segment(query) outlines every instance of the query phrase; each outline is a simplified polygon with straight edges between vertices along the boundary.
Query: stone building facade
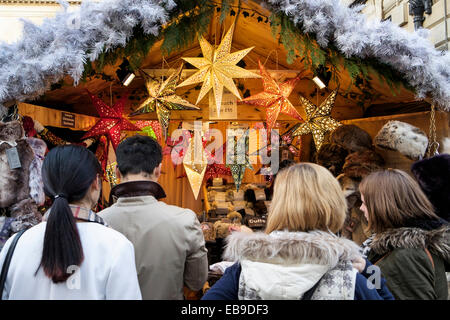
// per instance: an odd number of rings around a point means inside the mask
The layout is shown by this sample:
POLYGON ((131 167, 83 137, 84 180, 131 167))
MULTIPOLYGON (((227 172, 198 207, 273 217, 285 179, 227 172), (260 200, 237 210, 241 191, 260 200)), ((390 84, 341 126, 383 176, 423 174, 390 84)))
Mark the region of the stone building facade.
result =
POLYGON ((369 19, 389 20, 401 27, 406 29, 412 33, 419 25, 430 30, 430 35, 429 39, 435 46, 438 50, 449 50, 450 46, 449 42, 450 38, 450 0, 340 0, 347 5, 365 4, 363 13, 367 15, 369 19))

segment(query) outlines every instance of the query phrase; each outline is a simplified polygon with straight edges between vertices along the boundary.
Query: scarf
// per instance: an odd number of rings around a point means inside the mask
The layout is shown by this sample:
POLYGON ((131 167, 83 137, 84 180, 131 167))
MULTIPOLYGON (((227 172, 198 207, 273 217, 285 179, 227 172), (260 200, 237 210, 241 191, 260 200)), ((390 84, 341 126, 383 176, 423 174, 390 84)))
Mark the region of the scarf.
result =
MULTIPOLYGON (((88 222, 93 222, 101 224, 107 227, 109 227, 105 220, 96 214, 96 213, 89 209, 82 207, 74 205, 69 205, 70 209, 76 209, 71 211, 75 219, 82 220, 88 222)), ((45 214, 42 221, 46 221, 51 211, 51 209, 49 209, 45 214)))

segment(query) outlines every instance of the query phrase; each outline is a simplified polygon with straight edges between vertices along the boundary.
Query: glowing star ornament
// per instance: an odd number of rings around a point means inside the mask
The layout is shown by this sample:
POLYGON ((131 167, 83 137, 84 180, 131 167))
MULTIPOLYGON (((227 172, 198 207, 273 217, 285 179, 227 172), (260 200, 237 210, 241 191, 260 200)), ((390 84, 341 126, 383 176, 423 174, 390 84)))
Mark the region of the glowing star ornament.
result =
POLYGON ((195 137, 190 139, 189 146, 187 150, 186 154, 183 159, 183 165, 195 198, 197 199, 201 187, 208 163, 207 162, 207 156, 204 150, 201 140, 197 143, 194 143, 195 137), (198 150, 195 149, 198 148, 198 150))
POLYGON ((198 104, 205 95, 212 89, 217 109, 217 114, 220 115, 220 109, 224 87, 239 99, 241 99, 239 92, 232 78, 258 78, 261 76, 237 66, 236 64, 253 49, 253 47, 230 53, 234 26, 234 22, 217 48, 212 45, 202 37, 198 40, 202 51, 203 57, 199 58, 181 58, 200 70, 177 86, 179 87, 186 86, 198 83, 203 82, 196 104, 198 104))
POLYGON ((282 113, 289 115, 299 120, 303 120, 299 113, 288 99, 295 86, 300 79, 300 74, 295 78, 288 80, 279 85, 270 75, 261 63, 262 62, 258 61, 261 77, 262 75, 263 87, 264 91, 239 101, 246 104, 264 107, 266 108, 266 116, 267 126, 269 130, 273 128, 277 119, 279 114, 282 113))
POLYGON ((186 100, 175 94, 176 86, 180 78, 183 67, 182 63, 179 68, 173 73, 163 82, 148 78, 146 81, 146 86, 149 96, 138 108, 135 112, 131 113, 130 116, 135 116, 156 111, 159 122, 162 128, 163 134, 166 139, 167 135, 167 132, 169 124, 171 110, 198 110, 199 108, 186 100))
POLYGON ((317 150, 319 150, 324 140, 326 132, 335 130, 337 128, 343 124, 341 124, 330 116, 332 108, 333 108, 338 90, 337 88, 326 98, 319 107, 318 107, 304 97, 300 96, 300 101, 305 107, 307 118, 306 122, 297 125, 297 127, 292 134, 292 137, 303 135, 311 133, 313 137, 317 150))
POLYGON ((121 132, 126 130, 131 131, 140 131, 140 129, 123 116, 123 111, 128 95, 127 93, 112 106, 109 106, 99 98, 95 96, 88 91, 89 96, 90 96, 97 111, 101 119, 81 138, 85 139, 96 136, 106 135, 110 140, 115 150, 120 142, 121 132))

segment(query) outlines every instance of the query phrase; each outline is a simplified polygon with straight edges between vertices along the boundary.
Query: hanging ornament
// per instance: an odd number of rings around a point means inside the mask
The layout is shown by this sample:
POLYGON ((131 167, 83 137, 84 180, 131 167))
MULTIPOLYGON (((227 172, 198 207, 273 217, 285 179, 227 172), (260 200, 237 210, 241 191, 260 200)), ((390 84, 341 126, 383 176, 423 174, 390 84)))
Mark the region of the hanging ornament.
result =
POLYGON ((128 95, 127 93, 112 106, 109 106, 99 98, 95 96, 88 91, 88 93, 101 119, 81 138, 84 139, 105 134, 111 141, 115 150, 120 142, 121 132, 125 130, 134 131, 140 131, 140 129, 123 116, 123 111, 128 95))
MULTIPOLYGON (((183 159, 183 165, 195 198, 197 199, 203 180, 206 171, 207 165, 207 157, 203 147, 203 143, 196 145, 194 142, 194 138, 190 138, 189 145, 186 154, 183 159), (195 159, 195 147, 201 148, 200 152, 201 159, 195 159)), ((196 157, 198 158, 198 153, 196 157)))
POLYGON ((299 120, 303 120, 302 118, 288 98, 295 86, 300 79, 300 74, 295 78, 288 80, 279 85, 270 75, 258 59, 260 71, 262 78, 264 91, 244 99, 239 102, 264 107, 266 108, 266 117, 267 125, 269 130, 273 128, 280 112, 287 114, 299 120))
POLYGON ((192 136, 190 131, 184 129, 181 136, 176 141, 167 136, 166 145, 163 149, 163 156, 168 155, 170 156, 175 171, 178 164, 179 164, 184 160, 185 152, 189 147, 190 140, 192 136))
MULTIPOLYGON (((232 159, 234 153, 234 159, 235 159, 233 163, 227 163, 227 167, 229 167, 236 187, 236 190, 239 191, 241 183, 247 168, 254 170, 249 160, 248 152, 249 146, 249 140, 248 135, 243 135, 238 141, 235 145, 234 150, 226 150, 230 153, 226 160, 232 159), (244 155, 244 163, 239 163, 239 155, 244 155), (245 139, 244 143, 242 143, 242 139, 245 139)), ((237 137, 232 137, 233 140, 237 137)))
POLYGON ((241 99, 239 92, 232 78, 258 78, 261 76, 237 66, 236 64, 253 49, 253 47, 231 53, 231 45, 233 36, 234 22, 216 49, 205 38, 200 37, 199 41, 203 57, 197 58, 181 58, 200 70, 177 86, 179 87, 186 86, 198 83, 203 82, 196 104, 198 104, 205 95, 212 89, 217 110, 217 114, 219 117, 224 86, 239 99, 241 99))
POLYGON ((332 107, 333 108, 338 90, 337 88, 330 94, 322 104, 318 107, 304 97, 300 96, 300 101, 305 107, 307 118, 306 122, 297 125, 298 127, 292 132, 292 137, 303 135, 311 133, 313 137, 317 150, 319 150, 323 142, 326 132, 334 130, 343 124, 330 117, 332 107))
POLYGON ((138 128, 140 128, 142 132, 156 140, 160 141, 162 138, 162 129, 160 123, 157 121, 136 121, 135 124, 138 128))
POLYGON ((179 96, 175 94, 176 85, 180 78, 183 67, 182 63, 179 68, 164 81, 162 82, 147 77, 146 82, 146 86, 149 96, 138 108, 135 112, 131 113, 130 116, 134 116, 156 111, 159 122, 162 128, 163 134, 166 139, 167 135, 167 131, 169 125, 170 113, 171 110, 198 110, 199 108, 179 96))
MULTIPOLYGON (((276 134, 276 138, 279 142, 279 146, 275 149, 279 150, 282 149, 287 149, 295 156, 299 156, 301 153, 299 146, 301 142, 299 143, 300 140, 296 142, 294 142, 293 132, 298 128, 300 124, 297 124, 288 129, 285 133, 281 135, 276 131, 272 131, 275 136, 276 134)), ((268 142, 268 144, 257 150, 251 155, 257 155, 261 153, 261 152, 265 150, 269 153, 276 148, 272 148, 272 144, 268 142)))

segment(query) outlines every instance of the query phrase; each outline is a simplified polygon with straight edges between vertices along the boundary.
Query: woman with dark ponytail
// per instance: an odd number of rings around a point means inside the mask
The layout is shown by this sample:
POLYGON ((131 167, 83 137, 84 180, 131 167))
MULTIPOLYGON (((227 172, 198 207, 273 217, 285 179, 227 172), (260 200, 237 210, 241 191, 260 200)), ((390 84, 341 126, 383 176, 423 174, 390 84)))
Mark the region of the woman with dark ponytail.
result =
MULTIPOLYGON (((133 244, 121 234, 107 227, 105 222, 90 209, 98 202, 101 190, 101 167, 93 154, 83 147, 68 145, 52 149, 45 158, 42 169, 42 176, 46 195, 54 199, 52 206, 45 215, 42 223, 26 231, 18 242, 13 255, 2 295, 4 299, 142 299, 136 272, 133 244)), ((0 268, 3 264, 8 248, 12 241, 13 237, 6 243, 0 254, 0 268)))

